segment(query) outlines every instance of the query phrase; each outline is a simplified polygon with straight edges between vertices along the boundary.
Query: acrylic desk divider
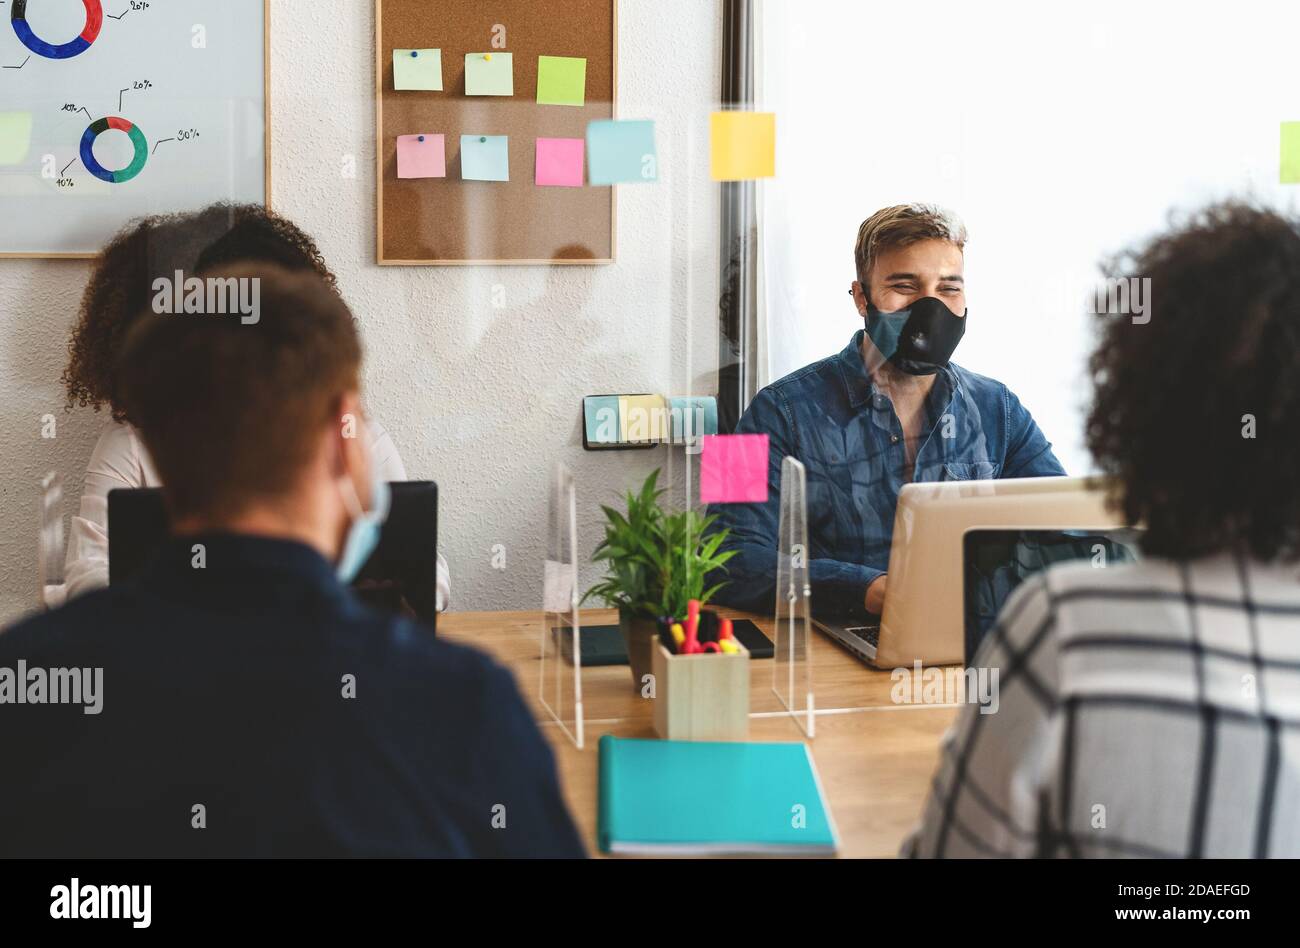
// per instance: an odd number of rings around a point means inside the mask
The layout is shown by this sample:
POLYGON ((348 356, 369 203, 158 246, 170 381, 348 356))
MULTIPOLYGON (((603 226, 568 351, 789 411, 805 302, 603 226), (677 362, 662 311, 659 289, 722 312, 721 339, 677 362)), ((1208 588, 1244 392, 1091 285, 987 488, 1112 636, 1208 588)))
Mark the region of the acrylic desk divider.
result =
POLYGON ((580 750, 584 745, 576 523, 576 492, 574 478, 566 465, 559 463, 550 478, 546 558, 544 562, 543 618, 541 639, 539 701, 580 750))
POLYGON ((782 462, 780 494, 779 544, 776 576, 773 691, 806 735, 811 739, 815 732, 815 710, 810 636, 811 589, 809 579, 806 506, 806 473, 804 465, 788 455, 782 462))
POLYGON ((64 498, 62 477, 52 471, 41 480, 41 487, 37 541, 37 602, 42 610, 55 608, 63 603, 65 597, 64 578, 65 541, 64 536, 64 498))

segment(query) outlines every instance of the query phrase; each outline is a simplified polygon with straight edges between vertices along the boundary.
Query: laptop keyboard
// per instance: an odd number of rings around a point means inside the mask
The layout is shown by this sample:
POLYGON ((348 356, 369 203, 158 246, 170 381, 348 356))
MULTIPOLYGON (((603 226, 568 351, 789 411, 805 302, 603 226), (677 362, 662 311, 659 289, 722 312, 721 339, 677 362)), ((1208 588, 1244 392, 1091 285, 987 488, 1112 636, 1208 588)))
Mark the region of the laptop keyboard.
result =
POLYGON ((878 641, 880 626, 878 624, 865 626, 847 627, 844 631, 863 640, 874 648, 878 646, 878 641))

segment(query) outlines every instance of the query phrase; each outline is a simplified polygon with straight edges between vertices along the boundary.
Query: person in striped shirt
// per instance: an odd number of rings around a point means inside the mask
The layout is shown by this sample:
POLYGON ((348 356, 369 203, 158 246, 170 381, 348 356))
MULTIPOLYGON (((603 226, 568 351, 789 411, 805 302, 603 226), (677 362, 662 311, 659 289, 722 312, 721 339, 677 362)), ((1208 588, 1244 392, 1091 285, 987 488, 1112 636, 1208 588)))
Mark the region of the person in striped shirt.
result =
POLYGON ((994 715, 967 704, 947 736, 920 825, 902 848, 904 855, 923 857, 1300 857, 1300 325, 1300 222, 1260 207, 1231 201, 1209 207, 1107 266, 1110 279, 1150 279, 1149 320, 1107 314, 1089 367, 1095 392, 1085 432, 1097 466, 1112 478, 1112 503, 1143 530, 1141 560, 1099 569, 1091 563, 1063 564, 1038 575, 1013 592, 972 664, 999 670, 1000 702, 994 715))

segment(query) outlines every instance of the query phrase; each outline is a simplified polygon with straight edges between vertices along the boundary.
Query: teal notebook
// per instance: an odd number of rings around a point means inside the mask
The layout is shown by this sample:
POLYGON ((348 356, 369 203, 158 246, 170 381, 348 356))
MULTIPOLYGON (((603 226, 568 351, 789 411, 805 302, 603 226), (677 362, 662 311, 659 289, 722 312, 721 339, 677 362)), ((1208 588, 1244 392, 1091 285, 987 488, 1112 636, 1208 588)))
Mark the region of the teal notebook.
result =
POLYGON ((599 741, 599 790, 598 837, 600 850, 609 853, 673 854, 724 853, 832 854, 837 846, 835 830, 807 747, 802 743, 703 742, 626 739, 605 735, 599 741))

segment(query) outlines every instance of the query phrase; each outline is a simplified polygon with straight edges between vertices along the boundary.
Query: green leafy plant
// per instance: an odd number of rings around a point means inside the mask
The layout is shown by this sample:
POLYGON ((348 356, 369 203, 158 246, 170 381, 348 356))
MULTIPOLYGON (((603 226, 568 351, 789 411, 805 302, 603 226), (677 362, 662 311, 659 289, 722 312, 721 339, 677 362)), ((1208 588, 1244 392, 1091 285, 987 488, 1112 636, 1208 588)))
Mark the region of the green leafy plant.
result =
POLYGON ((706 589, 703 585, 708 574, 723 567, 736 551, 718 552, 730 532, 725 528, 709 534, 717 516, 704 516, 690 510, 669 514, 662 509, 659 500, 666 491, 657 487, 658 468, 649 475, 638 493, 627 493, 627 514, 602 505, 606 517, 605 536, 593 554, 593 561, 607 563, 607 576, 587 592, 582 601, 592 598, 632 615, 684 617, 690 598, 708 602, 726 583, 721 581, 706 589))

